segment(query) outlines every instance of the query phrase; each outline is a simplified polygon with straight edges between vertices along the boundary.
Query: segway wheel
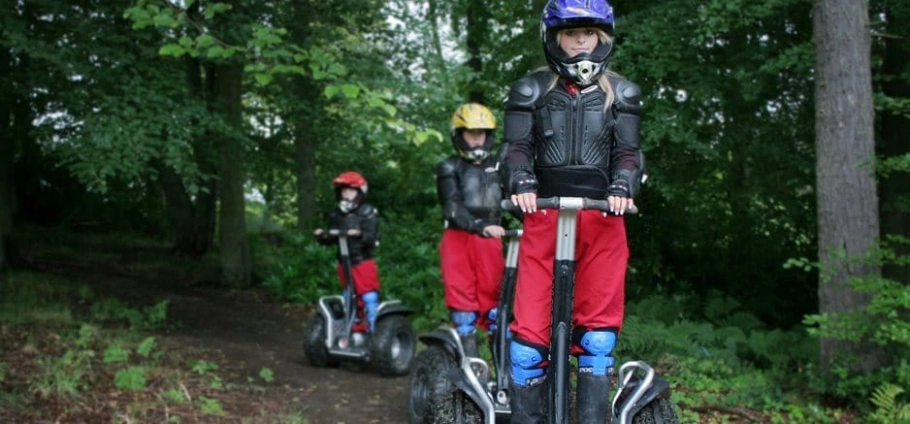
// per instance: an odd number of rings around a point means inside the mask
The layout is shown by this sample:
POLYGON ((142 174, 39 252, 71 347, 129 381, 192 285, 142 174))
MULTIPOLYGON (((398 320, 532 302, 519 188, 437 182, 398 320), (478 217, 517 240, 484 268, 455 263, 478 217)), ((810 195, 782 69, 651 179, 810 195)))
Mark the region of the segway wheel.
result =
POLYGON ((671 403, 668 398, 658 398, 653 400, 646 405, 639 411, 635 415, 632 420, 633 424, 678 424, 679 422, 671 403))
POLYGON ((304 353, 310 365, 316 367, 337 367, 341 362, 329 355, 325 342, 327 331, 326 322, 324 317, 318 314, 313 314, 304 327, 304 336, 303 347, 304 353))
POLYGON ((444 377, 434 391, 431 401, 429 422, 433 424, 482 424, 484 421, 484 416, 479 406, 463 391, 455 386, 444 377))
POLYGON ((440 347, 431 345, 421 352, 416 358, 413 364, 409 380, 408 415, 410 424, 423 424, 430 423, 431 416, 430 412, 434 390, 438 384, 436 380, 445 378, 447 371, 455 367, 453 358, 440 347))
POLYGON ((417 338, 414 330, 409 321, 403 315, 391 315, 380 319, 376 324, 374 333, 371 338, 371 355, 374 361, 374 365, 377 371, 381 376, 388 377, 403 376, 409 373, 416 352, 417 338))

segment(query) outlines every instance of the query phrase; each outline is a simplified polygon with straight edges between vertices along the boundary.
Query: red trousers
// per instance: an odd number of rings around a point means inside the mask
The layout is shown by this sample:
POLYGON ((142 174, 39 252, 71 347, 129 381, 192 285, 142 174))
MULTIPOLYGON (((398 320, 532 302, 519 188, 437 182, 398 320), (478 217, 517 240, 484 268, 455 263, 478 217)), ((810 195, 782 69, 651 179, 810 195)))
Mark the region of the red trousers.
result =
POLYGON ((504 268, 504 260, 501 240, 494 238, 487 238, 466 231, 455 229, 448 229, 443 232, 439 250, 442 280, 444 285, 445 303, 450 310, 474 312, 479 313, 478 322, 487 330, 489 323, 485 320, 487 312, 498 305, 504 268))
MULTIPOLYGON (((369 330, 369 325, 365 317, 364 304, 361 297, 364 293, 380 290, 380 284, 378 276, 378 270, 375 259, 368 259, 356 265, 352 266, 352 274, 354 281, 357 308, 356 313, 358 320, 353 327, 353 331, 365 332, 369 330)), ((337 272, 341 286, 345 289, 348 287, 343 264, 339 263, 336 267, 337 272)))
MULTIPOLYGON (((380 284, 378 274, 378 270, 375 259, 368 259, 356 265, 352 266, 352 274, 354 279, 355 293, 359 296, 367 292, 380 290, 380 284)), ((338 262, 336 269, 342 288, 347 288, 347 283, 344 268, 342 264, 338 262)))
MULTIPOLYGON (((623 217, 605 216, 599 211, 586 210, 579 212, 577 227, 576 252, 576 271, 572 326, 590 329, 610 327, 620 329, 623 321, 625 277, 629 253, 623 217)), ((522 239, 520 243, 518 271, 514 308, 514 320, 510 327, 513 334, 525 341, 548 347, 550 342, 553 272, 558 211, 544 209, 537 212, 524 215, 522 239)))

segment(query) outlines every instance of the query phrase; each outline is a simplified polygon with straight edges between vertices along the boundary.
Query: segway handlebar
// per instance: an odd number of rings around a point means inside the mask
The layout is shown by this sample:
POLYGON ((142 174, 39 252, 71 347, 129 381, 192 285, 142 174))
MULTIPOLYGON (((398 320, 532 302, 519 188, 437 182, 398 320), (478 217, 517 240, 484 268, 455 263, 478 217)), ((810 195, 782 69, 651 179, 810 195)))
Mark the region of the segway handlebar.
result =
POLYGON ((511 237, 516 237, 520 238, 522 236, 523 230, 521 229, 511 229, 505 231, 504 237, 513 238, 511 237))
MULTIPOLYGON (((597 210, 602 212, 611 213, 609 202, 604 199, 595 199, 576 197, 549 197, 547 198, 537 198, 537 205, 539 209, 565 209, 588 210, 597 210)), ((521 212, 520 208, 509 199, 505 199, 501 201, 501 208, 506 211, 511 212, 521 212)), ((638 209, 634 204, 626 210, 626 214, 638 214, 638 209)))

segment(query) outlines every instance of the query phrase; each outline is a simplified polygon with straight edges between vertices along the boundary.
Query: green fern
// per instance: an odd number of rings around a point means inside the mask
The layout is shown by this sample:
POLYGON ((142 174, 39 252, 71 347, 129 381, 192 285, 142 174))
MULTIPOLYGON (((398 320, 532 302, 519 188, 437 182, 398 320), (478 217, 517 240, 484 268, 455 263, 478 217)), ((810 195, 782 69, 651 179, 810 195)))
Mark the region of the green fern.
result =
POLYGON ((871 401, 877 408, 871 418, 876 422, 889 423, 910 423, 910 404, 899 402, 896 398, 905 391, 902 388, 892 384, 885 384, 880 386, 873 392, 871 401))

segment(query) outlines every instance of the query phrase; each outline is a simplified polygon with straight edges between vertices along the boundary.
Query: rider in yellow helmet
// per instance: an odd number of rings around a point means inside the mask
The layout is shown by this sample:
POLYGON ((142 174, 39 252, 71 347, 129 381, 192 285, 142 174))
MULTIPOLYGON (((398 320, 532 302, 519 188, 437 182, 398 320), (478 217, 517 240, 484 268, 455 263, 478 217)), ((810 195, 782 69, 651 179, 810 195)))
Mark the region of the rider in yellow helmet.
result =
POLYGON ((501 225, 500 202, 502 196, 497 161, 490 153, 494 140, 496 122, 491 110, 478 103, 467 103, 457 108, 451 119, 451 141, 458 154, 450 156, 437 164, 437 192, 444 216, 445 229, 441 241, 439 251, 446 306, 451 312, 452 323, 461 338, 467 354, 477 357, 476 325, 490 331, 495 321, 504 266, 501 239, 505 232, 501 225))

